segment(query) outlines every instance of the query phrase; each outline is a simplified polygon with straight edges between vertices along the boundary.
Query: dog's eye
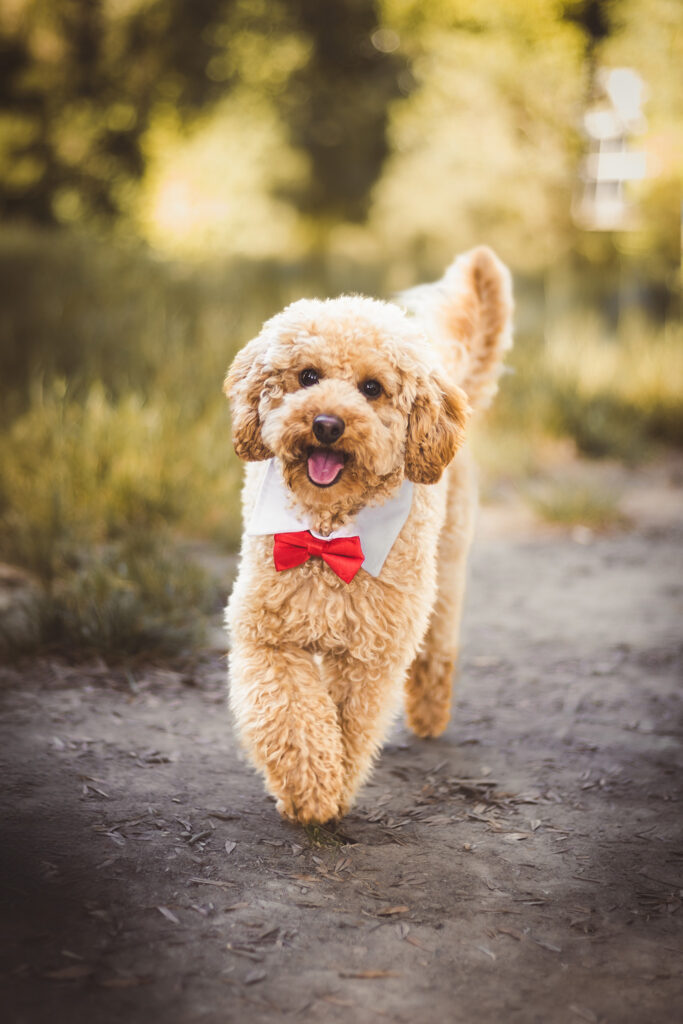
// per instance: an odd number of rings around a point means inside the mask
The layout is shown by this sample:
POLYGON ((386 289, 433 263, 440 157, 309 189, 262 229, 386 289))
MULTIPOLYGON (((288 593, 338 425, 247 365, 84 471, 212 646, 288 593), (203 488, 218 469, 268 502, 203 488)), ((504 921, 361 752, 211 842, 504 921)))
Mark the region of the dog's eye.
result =
POLYGON ((318 371, 312 368, 305 368, 299 375, 299 381, 301 386, 305 388, 311 387, 318 383, 320 378, 318 371))
POLYGON ((368 379, 360 384, 359 390, 367 397, 371 399, 379 397, 382 393, 382 386, 376 379, 368 379))

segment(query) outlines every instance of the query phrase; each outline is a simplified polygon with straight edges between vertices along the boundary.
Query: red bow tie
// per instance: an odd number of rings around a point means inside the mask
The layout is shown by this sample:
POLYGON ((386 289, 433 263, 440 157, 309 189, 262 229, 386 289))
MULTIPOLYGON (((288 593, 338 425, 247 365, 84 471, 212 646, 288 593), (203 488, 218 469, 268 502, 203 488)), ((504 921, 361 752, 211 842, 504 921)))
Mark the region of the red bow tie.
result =
POLYGON ((362 565, 364 557, 359 536, 335 538, 329 541, 315 537, 308 531, 299 532, 280 533, 274 535, 274 561, 277 572, 290 569, 302 564, 313 556, 320 556, 344 582, 350 583, 362 565))

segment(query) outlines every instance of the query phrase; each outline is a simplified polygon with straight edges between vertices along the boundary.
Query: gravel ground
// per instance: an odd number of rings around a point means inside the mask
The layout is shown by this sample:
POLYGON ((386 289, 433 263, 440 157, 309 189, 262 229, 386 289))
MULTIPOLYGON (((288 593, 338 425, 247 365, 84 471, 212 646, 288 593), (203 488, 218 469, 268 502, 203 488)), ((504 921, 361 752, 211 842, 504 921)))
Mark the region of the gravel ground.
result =
POLYGON ((261 785, 237 752, 224 700, 224 659, 216 649, 191 669, 110 667, 41 660, 8 667, 0 672, 2 777, 2 1011, 11 1024, 272 1022, 286 1019, 331 1022, 560 1022, 667 1023, 683 1016, 683 854, 681 806, 681 622, 682 602, 680 494, 669 487, 660 501, 639 489, 630 502, 639 512, 634 528, 598 538, 583 529, 559 533, 522 523, 504 530, 500 511, 484 512, 472 564, 457 712, 444 738, 420 742, 398 724, 359 805, 334 832, 298 829, 279 820, 261 785))

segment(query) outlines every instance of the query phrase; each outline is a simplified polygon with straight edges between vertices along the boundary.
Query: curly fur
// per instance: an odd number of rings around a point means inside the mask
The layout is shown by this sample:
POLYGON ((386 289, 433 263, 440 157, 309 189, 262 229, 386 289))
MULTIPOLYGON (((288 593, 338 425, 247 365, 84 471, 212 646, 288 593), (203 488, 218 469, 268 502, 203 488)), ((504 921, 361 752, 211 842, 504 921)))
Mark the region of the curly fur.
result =
POLYGON ((245 518, 251 512, 264 470, 263 460, 276 457, 298 511, 316 532, 327 535, 349 522, 365 506, 385 502, 408 477, 415 485, 411 512, 377 578, 361 570, 347 585, 318 557, 280 574, 273 568, 273 537, 244 536, 238 577, 226 613, 231 636, 230 701, 241 739, 283 815, 303 823, 322 822, 344 815, 367 776, 405 689, 408 722, 419 736, 438 736, 448 722, 467 551, 470 543, 475 496, 464 439, 471 404, 485 403, 495 389, 501 357, 510 339, 511 294, 508 272, 488 249, 479 248, 459 258, 438 284, 418 289, 403 298, 412 316, 399 306, 359 296, 297 301, 265 324, 260 335, 237 354, 224 383, 232 408, 233 440, 237 454, 248 462, 243 499, 245 518), (321 412, 341 417, 346 429, 334 445, 346 458, 341 476, 331 487, 318 487, 307 474, 307 454, 317 445, 312 422, 321 412), (370 400, 358 388, 367 379, 380 381, 382 394, 370 400), (300 372, 315 368, 321 380, 310 388, 300 386, 300 372))

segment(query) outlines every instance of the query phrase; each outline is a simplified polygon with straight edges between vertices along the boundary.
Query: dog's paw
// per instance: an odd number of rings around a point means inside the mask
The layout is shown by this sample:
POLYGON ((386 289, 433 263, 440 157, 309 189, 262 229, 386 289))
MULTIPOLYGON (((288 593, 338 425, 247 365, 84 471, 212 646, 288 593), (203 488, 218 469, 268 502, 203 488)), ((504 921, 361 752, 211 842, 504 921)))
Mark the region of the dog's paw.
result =
POLYGON ((341 816, 339 797, 318 792, 295 801, 289 796, 281 797, 277 800, 276 807, 280 815, 287 820, 303 825, 316 824, 321 825, 337 819, 341 816))
POLYGON ((414 734, 420 738, 425 739, 437 738, 442 735, 447 727, 449 720, 449 716, 444 714, 435 719, 430 713, 421 715, 417 714, 408 717, 408 724, 414 734))
POLYGON ((445 730, 450 719, 452 684, 454 661, 443 659, 419 657, 413 663, 406 684, 406 709, 408 725, 416 735, 422 738, 434 738, 440 736, 445 730))

